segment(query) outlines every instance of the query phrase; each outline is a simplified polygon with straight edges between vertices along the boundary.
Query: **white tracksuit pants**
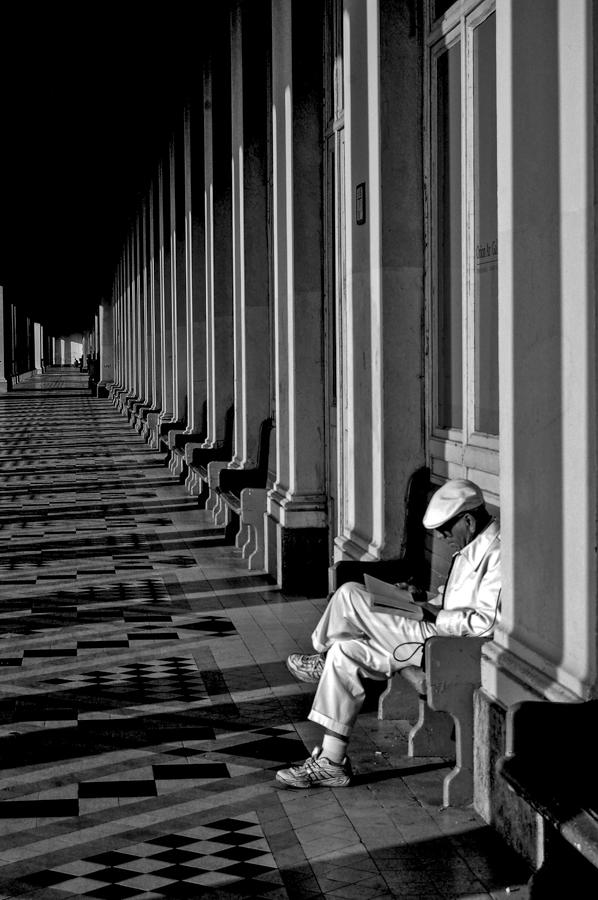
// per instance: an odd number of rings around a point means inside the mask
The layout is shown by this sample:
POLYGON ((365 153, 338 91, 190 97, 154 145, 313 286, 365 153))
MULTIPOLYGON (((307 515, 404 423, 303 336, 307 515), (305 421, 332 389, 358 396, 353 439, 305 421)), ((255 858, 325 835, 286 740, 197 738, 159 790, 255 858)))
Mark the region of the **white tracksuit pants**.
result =
POLYGON ((364 691, 360 676, 381 680, 386 679, 406 665, 421 665, 423 646, 426 639, 437 632, 433 624, 390 614, 374 612, 370 609, 367 593, 362 585, 350 581, 340 587, 334 594, 312 635, 312 643, 317 652, 327 651, 325 665, 314 699, 309 719, 340 735, 349 736, 364 699, 364 691))

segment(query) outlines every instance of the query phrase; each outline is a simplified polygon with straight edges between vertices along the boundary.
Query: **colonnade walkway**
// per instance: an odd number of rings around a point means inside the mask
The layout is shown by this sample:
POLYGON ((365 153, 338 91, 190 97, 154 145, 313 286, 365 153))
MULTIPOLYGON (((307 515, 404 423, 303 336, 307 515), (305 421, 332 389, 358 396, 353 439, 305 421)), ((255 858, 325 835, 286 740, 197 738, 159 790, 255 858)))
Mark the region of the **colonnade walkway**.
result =
POLYGON ((403 726, 378 722, 373 711, 362 713, 350 748, 357 784, 341 790, 284 791, 274 784, 275 769, 308 756, 319 730, 306 720, 312 690, 293 681, 283 662, 289 651, 309 648, 309 635, 325 602, 283 595, 264 575, 252 573, 168 470, 163 456, 149 449, 107 400, 93 399, 79 370, 51 369, 0 399, 0 898, 250 898, 506 898, 508 888, 524 897, 527 872, 472 810, 439 809, 445 762, 407 759, 403 726))

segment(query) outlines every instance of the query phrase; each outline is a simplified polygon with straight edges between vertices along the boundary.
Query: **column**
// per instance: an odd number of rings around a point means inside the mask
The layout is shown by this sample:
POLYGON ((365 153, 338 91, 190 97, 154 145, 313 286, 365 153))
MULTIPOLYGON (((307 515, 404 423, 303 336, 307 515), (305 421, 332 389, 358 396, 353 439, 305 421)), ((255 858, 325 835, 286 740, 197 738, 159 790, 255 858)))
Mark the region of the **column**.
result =
POLYGON ((255 465, 260 422, 270 415, 269 274, 267 220, 267 67, 270 32, 269 4, 264 0, 248 3, 243 0, 236 0, 231 17, 232 198, 233 250, 234 360, 235 451, 231 466, 244 468, 255 465))
POLYGON ((325 471, 323 356, 323 289, 322 272, 323 220, 321 171, 322 167, 322 3, 311 4, 309 17, 296 0, 284 0, 272 6, 273 217, 273 249, 275 338, 277 478, 268 500, 268 544, 276 540, 276 576, 281 588, 315 595, 327 592, 328 540, 325 471), (318 65, 305 65, 306 59, 318 60, 318 65))
POLYGON ((114 357, 115 379, 114 385, 110 389, 110 396, 113 402, 117 394, 122 388, 122 298, 120 286, 121 270, 121 262, 119 262, 116 269, 113 286, 112 295, 112 300, 114 308, 114 317, 113 321, 114 335, 114 357))
POLYGON ((149 442, 153 441, 162 408, 162 372, 163 368, 162 351, 162 320, 160 286, 159 244, 157 223, 159 219, 159 191, 156 181, 151 182, 148 193, 147 244, 148 272, 149 312, 151 323, 151 343, 149 351, 152 357, 150 394, 152 402, 147 414, 142 432, 143 436, 149 442))
MULTIPOLYGON (((124 285, 125 297, 124 349, 126 370, 126 379, 125 383, 126 393, 122 398, 124 404, 129 397, 135 397, 136 364, 137 356, 137 335, 135 327, 135 296, 133 258, 133 237, 129 234, 125 248, 125 281, 124 285)), ((124 409, 124 405, 120 408, 124 409)))
POLYGON ((142 204, 140 237, 141 241, 141 262, 143 307, 144 311, 143 360, 143 398, 145 407, 151 406, 153 399, 152 389, 153 383, 153 366, 154 362, 153 343, 152 288, 150 281, 150 263, 148 234, 149 228, 149 221, 148 201, 146 197, 142 204))
POLYGON ((139 404, 143 404, 145 400, 145 385, 146 381, 145 370, 145 296, 142 261, 142 230, 141 213, 136 218, 134 237, 134 264, 135 308, 136 356, 136 369, 135 398, 139 404))
POLYGON ((136 301, 135 307, 136 355, 136 379, 135 396, 129 400, 129 421, 136 431, 140 433, 141 410, 147 406, 148 366, 147 324, 148 320, 147 308, 148 302, 146 278, 146 270, 144 254, 145 244, 145 218, 144 203, 141 208, 136 220, 134 239, 134 278, 136 301))
POLYGON ((207 348, 207 426, 206 447, 215 447, 224 439, 225 414, 233 399, 232 247, 230 144, 230 55, 228 15, 219 10, 215 13, 212 45, 204 70, 204 183, 206 218, 205 226, 206 314, 207 348))
POLYGON ((206 433, 206 406, 207 398, 206 375, 206 310, 205 287, 205 240, 203 186, 204 163, 203 158, 203 103, 196 102, 193 107, 187 106, 185 110, 184 127, 184 187, 185 209, 185 248, 186 308, 188 415, 186 433, 190 440, 203 441, 206 433))
POLYGON ((99 310, 99 356, 100 364, 99 381, 96 388, 96 396, 101 397, 106 397, 110 386, 114 381, 114 329, 113 322, 114 306, 108 301, 102 300, 99 310))
POLYGON ((157 198, 158 277, 160 324, 161 387, 162 407, 149 444, 154 449, 160 449, 160 429, 164 426, 173 425, 176 421, 174 414, 173 345, 172 331, 173 327, 171 283, 170 269, 171 265, 170 242, 170 210, 169 169, 168 164, 162 163, 159 168, 157 198))
POLYGON ((183 431, 187 423, 187 307, 186 288, 185 205, 184 136, 181 129, 177 129, 169 147, 169 199, 170 215, 169 228, 171 264, 170 268, 172 315, 172 334, 173 427, 168 429, 168 446, 172 449, 174 445, 174 434, 183 431))
POLYGON ((422 330, 424 290, 423 197, 421 178, 413 175, 423 171, 421 141, 422 80, 420 38, 413 29, 409 7, 386 0, 376 3, 346 0, 344 20, 345 178, 346 240, 346 309, 340 311, 339 408, 341 523, 335 549, 336 558, 376 559, 396 557, 400 552, 405 513, 403 500, 410 475, 425 462, 423 443, 423 341, 422 330), (366 194, 361 217, 357 217, 357 194, 366 194))
POLYGON ((597 695, 597 622, 596 521, 597 517, 596 434, 595 190, 596 152, 593 129, 596 116, 593 17, 591 0, 534 4, 505 0, 497 5, 498 165, 501 529, 503 560, 502 620, 483 655, 482 688, 477 700, 476 741, 480 748, 475 805, 522 851, 533 857, 535 850, 534 824, 514 810, 513 799, 493 774, 496 757, 504 753, 504 715, 509 705, 527 699, 578 701, 597 695))
POLYGON ((42 374, 42 326, 36 322, 33 324, 34 334, 34 370, 36 374, 42 374))
POLYGON ((5 326, 4 301, 3 286, 0 286, 0 393, 7 393, 9 382, 6 375, 10 377, 9 362, 6 355, 5 326))

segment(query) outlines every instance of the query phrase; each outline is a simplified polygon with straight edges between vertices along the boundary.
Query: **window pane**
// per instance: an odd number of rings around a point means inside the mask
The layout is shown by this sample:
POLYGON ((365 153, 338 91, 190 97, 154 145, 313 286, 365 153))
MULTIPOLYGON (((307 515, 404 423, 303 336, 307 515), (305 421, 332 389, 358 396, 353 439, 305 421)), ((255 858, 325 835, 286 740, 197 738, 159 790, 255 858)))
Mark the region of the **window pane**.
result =
POLYGON ((495 16, 491 14, 474 32, 474 137, 475 257, 474 261, 475 321, 475 431, 498 435, 498 320, 497 245, 496 95, 495 16))
POLYGON ((453 4, 454 0, 435 0, 434 7, 434 18, 438 18, 444 14, 453 4))
POLYGON ((436 382, 437 410, 437 426, 441 428, 462 427, 462 274, 461 247, 461 128, 460 47, 457 43, 437 58, 436 158, 437 162, 436 203, 436 254, 437 258, 436 281, 436 306, 437 322, 436 345, 437 377, 436 382))

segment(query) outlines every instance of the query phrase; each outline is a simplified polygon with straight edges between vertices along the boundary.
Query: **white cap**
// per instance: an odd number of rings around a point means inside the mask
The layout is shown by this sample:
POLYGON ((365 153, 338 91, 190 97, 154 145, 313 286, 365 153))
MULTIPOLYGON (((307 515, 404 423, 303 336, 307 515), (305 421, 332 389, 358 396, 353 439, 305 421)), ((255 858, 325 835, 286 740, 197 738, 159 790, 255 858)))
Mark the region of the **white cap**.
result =
POLYGON ((463 479, 454 479, 446 482, 435 492, 430 501, 423 519, 424 528, 431 530, 438 528, 459 514, 484 505, 484 499, 480 488, 473 482, 463 479))

